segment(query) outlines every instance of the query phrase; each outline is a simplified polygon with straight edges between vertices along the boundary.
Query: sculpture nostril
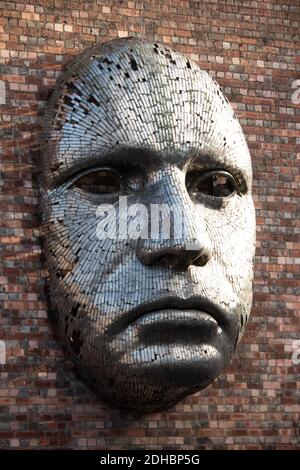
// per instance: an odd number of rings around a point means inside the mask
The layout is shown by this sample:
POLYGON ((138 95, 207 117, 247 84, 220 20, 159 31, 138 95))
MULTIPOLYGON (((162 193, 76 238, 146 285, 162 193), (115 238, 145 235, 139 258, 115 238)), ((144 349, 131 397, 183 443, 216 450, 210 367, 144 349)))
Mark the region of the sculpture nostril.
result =
POLYGON ((192 264, 196 266, 202 266, 206 265, 209 260, 210 256, 207 254, 203 254, 196 258, 192 264))
POLYGON ((191 266, 202 266, 206 265, 210 258, 210 252, 205 250, 200 251, 196 250, 187 250, 184 248, 177 246, 176 247, 172 247, 157 249, 145 249, 139 250, 139 257, 143 264, 150 266, 160 266, 167 269, 173 269, 179 271, 186 271, 191 266))
POLYGON ((142 258, 143 263, 149 266, 162 266, 168 268, 173 268, 176 263, 176 258, 169 254, 169 253, 165 254, 161 254, 161 255, 155 252, 146 252, 142 258))
POLYGON ((162 256, 158 258, 154 264, 156 265, 160 265, 166 267, 170 269, 174 268, 176 265, 176 259, 169 255, 162 255, 162 256))

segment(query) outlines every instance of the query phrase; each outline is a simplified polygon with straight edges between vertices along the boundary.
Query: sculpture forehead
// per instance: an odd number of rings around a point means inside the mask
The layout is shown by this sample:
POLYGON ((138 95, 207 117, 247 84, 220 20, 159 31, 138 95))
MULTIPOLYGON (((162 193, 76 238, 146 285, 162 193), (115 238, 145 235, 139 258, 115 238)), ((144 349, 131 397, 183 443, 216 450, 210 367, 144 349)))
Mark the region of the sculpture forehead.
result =
POLYGON ((251 164, 249 152, 241 129, 232 109, 217 83, 194 63, 179 53, 160 44, 132 39, 130 40, 117 40, 95 46, 74 59, 68 67, 50 101, 46 114, 47 141, 48 145, 47 162, 54 167, 79 164, 82 159, 111 151, 121 146, 146 148, 167 154, 190 153, 216 155, 225 161, 237 162, 243 171, 251 178, 251 164))

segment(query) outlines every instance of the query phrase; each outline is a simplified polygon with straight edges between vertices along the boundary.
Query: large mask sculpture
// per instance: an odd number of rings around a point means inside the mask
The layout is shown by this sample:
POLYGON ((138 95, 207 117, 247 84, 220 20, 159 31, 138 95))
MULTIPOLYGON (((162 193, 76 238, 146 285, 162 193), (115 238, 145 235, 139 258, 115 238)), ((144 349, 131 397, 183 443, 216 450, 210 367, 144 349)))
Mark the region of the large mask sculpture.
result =
POLYGON ((172 49, 160 44, 130 38, 101 44, 89 49, 71 61, 51 97, 45 113, 41 179, 44 247, 49 275, 49 290, 52 316, 60 336, 65 342, 83 380, 94 388, 100 397, 118 406, 142 412, 163 409, 204 388, 215 379, 229 362, 251 310, 253 266, 255 243, 255 215, 251 192, 252 176, 250 155, 242 131, 233 111, 218 85, 194 63, 172 49))

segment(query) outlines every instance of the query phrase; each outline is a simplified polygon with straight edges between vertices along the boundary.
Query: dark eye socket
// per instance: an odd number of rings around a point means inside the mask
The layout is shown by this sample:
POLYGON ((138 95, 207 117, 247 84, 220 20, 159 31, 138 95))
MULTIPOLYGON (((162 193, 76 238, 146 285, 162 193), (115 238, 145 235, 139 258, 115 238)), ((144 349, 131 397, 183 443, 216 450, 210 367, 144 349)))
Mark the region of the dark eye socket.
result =
POLYGON ((197 198, 197 196, 202 195, 210 196, 218 198, 227 198, 237 193, 237 185, 235 180, 233 176, 228 172, 219 170, 214 171, 198 172, 187 176, 187 187, 191 195, 197 198))
POLYGON ((79 178, 73 183, 73 187, 78 188, 88 193, 97 194, 110 194, 119 192, 122 186, 121 181, 121 177, 118 171, 108 168, 103 168, 90 172, 84 175, 79 178))
MULTIPOLYGON (((225 171, 216 170, 205 172, 193 172, 187 175, 187 186, 188 190, 192 196, 196 197, 200 194, 220 198, 227 198, 233 195, 237 192, 237 186, 234 177, 229 173, 225 171)), ((72 186, 80 189, 88 193, 101 195, 117 193, 124 187, 130 186, 132 190, 140 186, 140 182, 135 178, 130 179, 130 184, 126 184, 122 179, 120 174, 117 170, 110 168, 100 168, 83 175, 73 182, 72 186)))

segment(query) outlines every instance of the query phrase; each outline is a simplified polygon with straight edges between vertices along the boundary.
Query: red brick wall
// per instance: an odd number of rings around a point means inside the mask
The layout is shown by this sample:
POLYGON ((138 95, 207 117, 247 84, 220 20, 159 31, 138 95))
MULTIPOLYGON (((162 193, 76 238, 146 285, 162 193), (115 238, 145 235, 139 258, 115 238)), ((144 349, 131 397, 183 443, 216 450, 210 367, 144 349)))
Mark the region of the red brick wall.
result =
POLYGON ((300 380, 294 341, 300 340, 299 305, 300 284, 299 199, 300 194, 299 153, 299 118, 300 58, 296 57, 300 14, 299 0, 267 0, 263 2, 246 0, 165 0, 109 1, 18 0, 9 2, 0 1, 0 79, 6 83, 6 102, 0 106, 1 124, 0 275, 1 331, 0 340, 6 343, 7 363, 0 366, 0 448, 78 448, 210 449, 214 448, 239 449, 299 448, 300 380), (255 176, 254 189, 257 212, 257 248, 254 307, 247 331, 227 372, 204 391, 187 399, 169 411, 138 418, 111 409, 100 401, 76 379, 72 367, 52 334, 47 318, 47 303, 44 290, 45 273, 41 256, 36 175, 38 162, 33 150, 37 133, 37 115, 65 60, 82 49, 96 42, 127 35, 140 36, 169 43, 195 60, 223 86, 239 117, 251 148, 255 176))

